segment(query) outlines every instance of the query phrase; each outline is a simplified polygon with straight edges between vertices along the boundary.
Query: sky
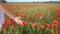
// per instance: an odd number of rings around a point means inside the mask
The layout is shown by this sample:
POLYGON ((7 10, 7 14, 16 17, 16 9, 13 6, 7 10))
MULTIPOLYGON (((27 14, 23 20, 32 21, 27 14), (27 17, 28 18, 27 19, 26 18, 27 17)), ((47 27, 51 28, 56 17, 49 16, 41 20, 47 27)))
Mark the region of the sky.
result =
POLYGON ((60 1, 60 0, 5 0, 8 2, 43 2, 54 1, 60 1))

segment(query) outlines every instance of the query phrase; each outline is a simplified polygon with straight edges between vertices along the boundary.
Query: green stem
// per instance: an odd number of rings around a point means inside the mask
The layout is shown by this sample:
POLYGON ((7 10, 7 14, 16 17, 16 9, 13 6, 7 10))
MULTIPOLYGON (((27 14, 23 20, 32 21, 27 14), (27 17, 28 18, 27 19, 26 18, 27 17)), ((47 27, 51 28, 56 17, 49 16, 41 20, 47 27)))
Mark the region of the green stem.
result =
POLYGON ((30 30, 30 34, 31 34, 31 28, 30 30))
POLYGON ((11 34, 13 33, 11 28, 11 34))
POLYGON ((23 27, 21 27, 21 34, 22 34, 22 31, 23 27))
POLYGON ((37 27, 37 34, 38 34, 38 25, 37 27))

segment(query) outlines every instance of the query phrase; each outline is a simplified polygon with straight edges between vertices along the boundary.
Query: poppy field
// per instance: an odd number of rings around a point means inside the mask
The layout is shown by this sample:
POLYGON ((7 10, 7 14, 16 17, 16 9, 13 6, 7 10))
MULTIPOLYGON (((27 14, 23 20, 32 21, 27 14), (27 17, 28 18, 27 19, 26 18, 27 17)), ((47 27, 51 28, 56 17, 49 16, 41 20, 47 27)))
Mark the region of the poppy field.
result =
POLYGON ((24 23, 19 25, 14 22, 14 20, 13 20, 7 16, 5 14, 5 21, 4 19, 5 24, 4 22, 2 29, 2 34, 60 34, 60 3, 3 3, 3 4, 14 16, 18 17, 18 16, 23 18, 20 18, 23 22, 24 23))

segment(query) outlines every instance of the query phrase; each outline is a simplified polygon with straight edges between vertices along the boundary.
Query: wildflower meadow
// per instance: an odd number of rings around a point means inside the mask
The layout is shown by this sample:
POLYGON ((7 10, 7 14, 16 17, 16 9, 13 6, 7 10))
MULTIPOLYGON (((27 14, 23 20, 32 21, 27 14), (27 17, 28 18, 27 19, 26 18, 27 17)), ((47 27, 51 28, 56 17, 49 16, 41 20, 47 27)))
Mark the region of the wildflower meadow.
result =
POLYGON ((14 20, 13 20, 7 16, 5 15, 4 23, 5 22, 3 25, 2 30, 2 34, 60 34, 60 3, 3 3, 3 4, 7 9, 8 10, 15 16, 17 17, 21 17, 23 18, 19 18, 23 21, 23 24, 19 24, 19 25, 14 22, 14 20))

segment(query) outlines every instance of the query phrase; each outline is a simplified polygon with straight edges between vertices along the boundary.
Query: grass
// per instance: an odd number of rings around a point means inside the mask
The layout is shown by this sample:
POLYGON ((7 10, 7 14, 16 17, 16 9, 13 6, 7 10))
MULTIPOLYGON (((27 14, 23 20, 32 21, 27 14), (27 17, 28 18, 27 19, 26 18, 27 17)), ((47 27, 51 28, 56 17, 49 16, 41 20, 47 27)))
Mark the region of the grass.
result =
MULTIPOLYGON (((24 20, 28 23, 23 27, 21 27, 15 23, 14 26, 15 24, 15 28, 11 29, 12 28, 8 28, 12 25, 10 24, 7 25, 9 26, 5 28, 6 30, 6 32, 2 34, 8 34, 6 33, 11 34, 53 34, 54 28, 52 26, 51 30, 46 30, 46 28, 42 30, 41 31, 40 26, 44 24, 46 20, 47 22, 47 24, 54 24, 52 23, 54 19, 55 18, 51 19, 53 18, 50 18, 50 16, 54 15, 55 12, 58 8, 59 10, 60 4, 60 3, 3 3, 3 4, 13 15, 17 12, 20 14, 17 16, 27 16, 22 19, 24 20), (38 17, 34 15, 39 14, 41 15, 39 16, 44 16, 42 17, 46 16, 48 17, 41 20, 40 19, 36 20, 35 21, 35 17, 38 17), (30 22, 35 22, 33 23, 38 22, 39 22, 39 25, 36 27, 32 28, 30 24, 30 22), (27 19, 29 17, 32 16, 32 20, 31 21, 27 19)), ((9 17, 5 16, 5 19, 9 19, 9 17)))

